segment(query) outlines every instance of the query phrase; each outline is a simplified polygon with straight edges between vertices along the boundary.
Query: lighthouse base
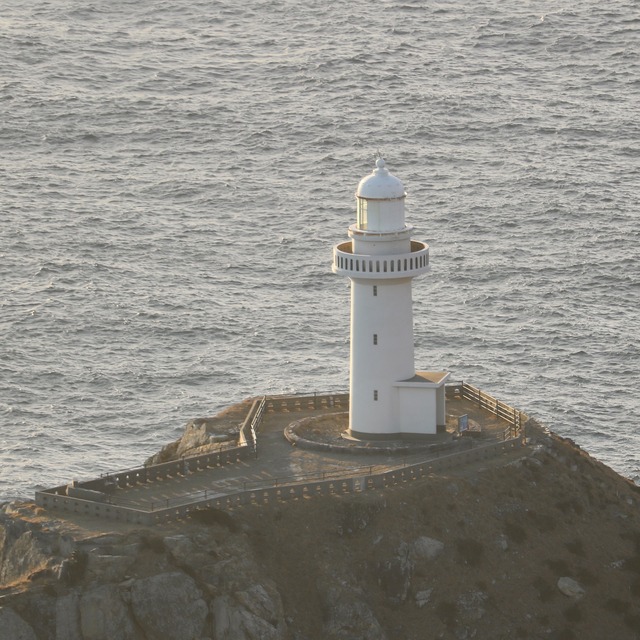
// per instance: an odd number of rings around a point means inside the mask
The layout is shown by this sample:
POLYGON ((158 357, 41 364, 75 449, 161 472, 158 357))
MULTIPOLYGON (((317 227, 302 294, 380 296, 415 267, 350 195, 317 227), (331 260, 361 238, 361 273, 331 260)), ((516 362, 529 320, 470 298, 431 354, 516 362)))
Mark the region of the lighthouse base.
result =
POLYGON ((348 433, 358 438, 377 439, 419 438, 427 436, 434 436, 444 431, 446 423, 446 403, 445 384, 450 374, 446 372, 428 372, 420 371, 410 378, 392 383, 387 394, 390 399, 386 415, 380 420, 381 415, 375 415, 371 410, 372 401, 368 401, 367 411, 361 411, 363 405, 356 405, 352 397, 349 429, 348 433))
POLYGON ((343 434, 343 438, 361 442, 364 441, 387 442, 397 441, 408 442, 417 442, 429 444, 443 441, 443 437, 446 439, 450 439, 452 435, 447 433, 446 429, 446 425, 437 426, 435 433, 404 432, 382 433, 371 434, 371 433, 360 432, 349 429, 343 434))

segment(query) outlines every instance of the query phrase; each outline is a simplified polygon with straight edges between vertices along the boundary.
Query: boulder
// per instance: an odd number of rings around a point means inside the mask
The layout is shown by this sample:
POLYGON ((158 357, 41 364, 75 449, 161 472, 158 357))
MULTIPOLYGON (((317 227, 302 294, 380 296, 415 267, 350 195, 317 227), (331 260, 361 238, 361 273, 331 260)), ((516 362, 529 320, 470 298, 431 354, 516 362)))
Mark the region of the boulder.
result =
POLYGON ((565 596, 578 599, 584 596, 585 590, 578 582, 573 579, 569 577, 560 577, 557 583, 557 587, 565 596))
POLYGON ((0 584, 10 583, 27 577, 32 573, 48 565, 50 557, 50 549, 45 546, 39 536, 22 521, 6 520, 0 523, 0 584))
POLYGON ((378 568, 378 581, 389 599, 394 603, 400 603, 405 601, 410 588, 414 567, 414 562, 412 558, 411 549, 406 543, 402 543, 399 548, 395 557, 380 564, 378 568))
POLYGON ((20 605, 15 607, 19 612, 20 616, 31 626, 37 638, 49 638, 53 635, 56 619, 56 610, 57 598, 46 588, 37 588, 28 591, 28 598, 18 596, 17 601, 20 605))
POLYGON ((134 623, 129 614, 127 607, 121 597, 117 587, 110 585, 102 585, 85 592, 82 596, 80 602, 80 623, 83 640, 112 640, 116 638, 120 640, 139 640, 140 636, 136 631, 134 623))
POLYGON ((180 441, 179 440, 166 445, 157 453, 146 459, 143 466, 147 467, 163 463, 177 459, 176 452, 180 441))
POLYGON ((362 600, 338 601, 331 610, 324 627, 324 640, 387 640, 387 636, 369 606, 362 600))
POLYGON ((496 544, 498 548, 502 551, 506 551, 509 549, 509 545, 508 540, 505 534, 501 533, 500 533, 497 538, 496 540, 496 544))
POLYGON ((242 554, 236 552, 223 560, 217 562, 211 567, 211 571, 206 580, 222 592, 233 593, 246 589, 248 585, 251 585, 259 580, 259 573, 254 559, 247 554, 242 554))
POLYGON ((45 570, 58 570, 62 559, 68 556, 74 550, 75 544, 71 537, 50 531, 45 527, 20 518, 10 517, 7 513, 15 511, 10 504, 4 506, 4 513, 0 509, 0 584, 5 584, 25 579, 35 574, 42 577, 46 576, 45 570))
POLYGON ((464 622, 469 623, 476 622, 482 619, 486 613, 485 605, 488 600, 488 595, 480 590, 471 590, 460 595, 457 600, 458 609, 460 616, 464 622))
POLYGON ((318 592, 321 599, 325 618, 323 629, 323 640, 388 640, 380 623, 365 600, 365 596, 352 576, 346 577, 331 574, 324 576, 317 583, 318 592))
POLYGON ((433 589, 429 588, 424 590, 418 591, 415 595, 415 599, 416 605, 420 608, 426 605, 430 601, 433 589))
POLYGON ((421 536, 414 541, 411 549, 416 559, 421 560, 432 560, 441 554, 444 549, 444 543, 436 539, 430 538, 425 536, 421 536))
POLYGON ((363 494, 345 498, 340 505, 338 533, 342 534, 352 534, 361 531, 374 524, 376 519, 377 514, 385 508, 386 504, 384 499, 376 495, 363 494))
POLYGON ((175 450, 174 457, 179 458, 185 456, 197 455, 209 451, 216 451, 222 442, 227 442, 231 440, 236 440, 238 436, 239 425, 235 424, 233 420, 223 420, 219 421, 214 418, 209 419, 205 418, 200 418, 191 421, 186 425, 184 433, 178 442, 175 450))
POLYGON ((81 630, 80 620, 79 597, 77 593, 72 592, 68 594, 60 597, 56 600, 55 640, 83 640, 81 630))
POLYGON ((284 640, 287 636, 286 627, 281 615, 279 620, 274 619, 270 612, 262 610, 270 599, 265 593, 258 595, 259 601, 255 602, 246 592, 240 599, 245 603, 240 602, 235 598, 228 596, 220 596, 215 598, 212 606, 214 621, 213 636, 218 640, 284 640), (261 611, 265 617, 255 614, 256 610, 261 611), (247 599, 249 599, 251 610, 246 607, 247 599))
POLYGON ((105 555, 99 554, 89 554, 87 560, 87 571, 95 577, 101 582, 118 582, 124 579, 129 570, 136 560, 135 556, 105 555))
POLYGON ((196 449, 209 443, 209 436, 205 420, 195 420, 188 423, 185 428, 185 431, 179 442, 176 452, 176 457, 187 455, 196 449))
POLYGON ((248 611, 254 615, 265 620, 270 624, 276 627, 284 624, 284 614, 282 602, 275 585, 267 581, 266 585, 260 584, 252 585, 246 590, 237 592, 235 595, 236 600, 248 611))
POLYGON ((177 566, 196 579, 207 582, 211 581, 211 576, 216 573, 217 554, 213 548, 210 540, 205 540, 198 544, 189 537, 181 534, 165 537, 163 540, 164 546, 177 566))
POLYGON ((194 580, 181 571, 160 574, 137 580, 133 584, 131 590, 131 605, 134 617, 148 638, 156 640, 198 640, 202 637, 205 621, 208 615, 208 608, 194 580))
POLYGON ((177 535, 167 536, 162 539, 165 547, 178 562, 187 562, 193 555, 198 553, 198 548, 194 542, 187 536, 183 534, 179 534, 177 535))
POLYGON ((0 607, 0 640, 38 640, 33 628, 28 624, 12 609, 8 607, 0 607))

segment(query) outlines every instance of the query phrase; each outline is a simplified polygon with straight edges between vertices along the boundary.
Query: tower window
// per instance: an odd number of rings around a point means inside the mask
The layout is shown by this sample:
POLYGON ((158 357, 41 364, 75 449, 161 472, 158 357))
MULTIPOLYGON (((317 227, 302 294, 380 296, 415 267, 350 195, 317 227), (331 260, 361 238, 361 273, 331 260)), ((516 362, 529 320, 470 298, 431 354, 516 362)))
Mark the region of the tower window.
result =
POLYGON ((367 204, 367 200, 358 197, 357 208, 357 227, 360 229, 366 230, 368 225, 367 204))
POLYGON ((373 285, 373 296, 377 296, 378 294, 378 290, 377 285, 373 285))
POLYGON ((373 393, 373 397, 374 401, 378 401, 378 390, 374 390, 373 393))
POLYGON ((373 334, 373 344, 376 345, 378 344, 378 334, 373 334))

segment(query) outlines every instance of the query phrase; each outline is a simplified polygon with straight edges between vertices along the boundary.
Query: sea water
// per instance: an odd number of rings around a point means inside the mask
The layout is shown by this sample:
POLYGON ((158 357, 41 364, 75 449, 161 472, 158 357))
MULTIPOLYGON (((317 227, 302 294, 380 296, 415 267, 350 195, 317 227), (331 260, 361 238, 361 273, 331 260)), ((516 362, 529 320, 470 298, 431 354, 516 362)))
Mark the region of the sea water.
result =
POLYGON ((344 390, 348 387, 349 282, 330 273, 332 245, 343 241, 355 216, 354 189, 380 153, 407 188, 407 219, 431 246, 431 272, 413 283, 417 369, 446 370, 534 416, 629 478, 640 475, 638 416, 640 125, 639 17, 635 0, 609 2, 361 0, 150 1, 4 0, 0 20, 0 498, 33 497, 33 490, 136 465, 180 434, 186 422, 252 395, 344 390))

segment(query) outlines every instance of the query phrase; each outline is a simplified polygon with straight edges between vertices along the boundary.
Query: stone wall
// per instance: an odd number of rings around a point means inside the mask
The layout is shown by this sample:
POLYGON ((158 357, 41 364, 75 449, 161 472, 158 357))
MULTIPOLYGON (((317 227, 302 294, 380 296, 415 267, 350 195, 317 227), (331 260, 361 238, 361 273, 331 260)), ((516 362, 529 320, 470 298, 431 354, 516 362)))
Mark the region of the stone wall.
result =
POLYGON ((211 508, 226 510, 233 509, 246 504, 267 504, 316 496, 358 492, 375 488, 379 489, 418 479, 426 476, 494 457, 512 449, 522 446, 522 438, 510 440, 473 448, 462 452, 442 456, 427 461, 380 473, 339 479, 335 478, 307 482, 301 481, 294 484, 266 487, 241 491, 228 495, 194 500, 188 504, 146 511, 142 511, 119 505, 100 503, 42 491, 35 495, 37 504, 47 509, 80 514, 143 525, 148 525, 186 518, 196 510, 211 508))

